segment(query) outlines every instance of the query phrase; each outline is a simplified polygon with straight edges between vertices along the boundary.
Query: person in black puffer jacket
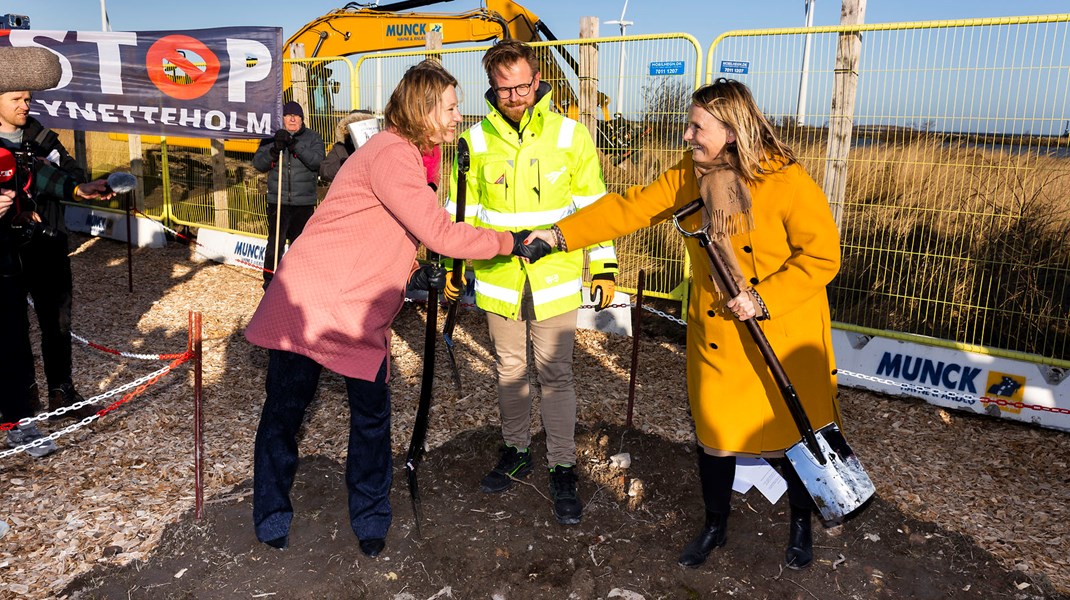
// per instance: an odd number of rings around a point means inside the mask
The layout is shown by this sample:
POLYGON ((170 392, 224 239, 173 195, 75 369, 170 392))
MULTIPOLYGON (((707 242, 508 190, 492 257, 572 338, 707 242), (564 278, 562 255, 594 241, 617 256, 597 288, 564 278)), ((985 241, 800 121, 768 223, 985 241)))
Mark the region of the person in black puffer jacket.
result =
MULTIPOLYGON (((73 284, 68 237, 62 201, 78 200, 81 196, 72 192, 71 184, 84 184, 88 180, 86 173, 64 147, 56 134, 29 115, 31 93, 24 90, 0 93, 0 146, 12 151, 27 149, 41 161, 35 182, 39 189, 35 211, 52 235, 38 236, 19 248, 20 276, 32 298, 41 333, 41 356, 47 383, 49 412, 80 402, 84 399, 74 387, 72 375, 72 337, 71 333, 73 284)), ((93 413, 90 407, 69 412, 60 417, 81 419, 93 413)))
POLYGON ((277 246, 283 244, 288 240, 292 243, 301 233, 313 212, 317 201, 316 187, 319 168, 325 157, 324 141, 318 133, 305 127, 303 110, 298 103, 292 101, 285 104, 283 110, 284 127, 278 130, 273 137, 262 140, 252 160, 253 167, 267 174, 267 206, 268 236, 264 262, 264 290, 270 284, 276 264, 277 246), (282 209, 280 214, 276 213, 279 200, 279 184, 280 170, 282 175, 281 198, 282 209))

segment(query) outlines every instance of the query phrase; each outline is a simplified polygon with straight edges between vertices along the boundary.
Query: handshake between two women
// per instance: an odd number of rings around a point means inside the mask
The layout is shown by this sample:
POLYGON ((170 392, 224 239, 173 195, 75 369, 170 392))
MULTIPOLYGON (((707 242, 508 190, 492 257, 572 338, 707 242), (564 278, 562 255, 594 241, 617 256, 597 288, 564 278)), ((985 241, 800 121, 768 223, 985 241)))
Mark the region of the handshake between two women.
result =
POLYGON ((512 254, 520 258, 529 263, 533 263, 551 252, 552 248, 544 239, 531 236, 532 232, 530 229, 517 232, 512 232, 514 242, 513 247, 512 254))

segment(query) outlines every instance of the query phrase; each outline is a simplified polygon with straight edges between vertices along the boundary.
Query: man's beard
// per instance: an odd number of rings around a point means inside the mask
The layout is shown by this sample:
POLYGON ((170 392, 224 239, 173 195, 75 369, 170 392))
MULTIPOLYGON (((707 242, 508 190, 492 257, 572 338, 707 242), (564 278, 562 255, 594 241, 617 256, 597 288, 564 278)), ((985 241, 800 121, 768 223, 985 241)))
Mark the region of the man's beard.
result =
POLYGON ((509 106, 500 106, 499 109, 503 115, 512 121, 518 123, 522 120, 524 113, 528 110, 528 105, 524 104, 525 105, 509 106))

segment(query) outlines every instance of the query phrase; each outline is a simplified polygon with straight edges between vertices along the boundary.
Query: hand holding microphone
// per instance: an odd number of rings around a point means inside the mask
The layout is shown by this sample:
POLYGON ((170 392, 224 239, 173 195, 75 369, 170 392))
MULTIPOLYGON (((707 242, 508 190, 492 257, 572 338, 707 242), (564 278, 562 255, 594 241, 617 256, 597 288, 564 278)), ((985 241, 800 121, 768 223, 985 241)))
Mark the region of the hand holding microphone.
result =
POLYGON ((128 193, 136 188, 137 178, 130 173, 122 172, 110 173, 106 178, 99 179, 78 185, 75 190, 75 195, 81 199, 100 199, 107 200, 118 194, 128 193))

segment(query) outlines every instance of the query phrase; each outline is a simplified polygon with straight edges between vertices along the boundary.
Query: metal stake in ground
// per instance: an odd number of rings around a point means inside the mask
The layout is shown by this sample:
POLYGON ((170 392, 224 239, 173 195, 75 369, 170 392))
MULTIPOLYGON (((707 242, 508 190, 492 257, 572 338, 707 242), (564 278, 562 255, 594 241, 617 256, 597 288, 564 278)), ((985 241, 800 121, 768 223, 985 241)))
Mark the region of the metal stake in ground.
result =
POLYGON ((639 341, 641 330, 641 321, 643 301, 643 296, 645 285, 645 270, 640 270, 638 274, 636 302, 632 314, 632 329, 633 343, 630 370, 629 390, 625 428, 632 429, 632 421, 638 363, 639 341))
POLYGON ((283 182, 283 176, 286 150, 284 149, 279 151, 279 171, 277 179, 276 227, 275 229, 273 263, 272 270, 273 276, 277 269, 281 251, 279 243, 280 239, 281 217, 282 206, 281 202, 283 182))
MULTIPOLYGON (((406 457, 405 465, 412 504, 417 538, 421 537, 420 524, 420 501, 417 476, 417 469, 424 451, 434 379, 435 348, 437 336, 438 291, 432 286, 427 293, 427 318, 425 333, 422 380, 418 408, 414 423, 412 436, 406 457)), ((439 257, 429 252, 429 260, 433 263, 439 257)))
MULTIPOLYGON (((835 423, 827 424, 815 433, 793 386, 756 319, 752 318, 743 322, 760 351, 803 438, 785 452, 815 503, 825 524, 838 524, 872 497, 876 489, 835 423)), ((681 220, 701 209, 704 201, 700 198, 679 209, 673 216, 674 226, 685 236, 695 239, 706 252, 721 289, 731 298, 738 296, 740 291, 719 251, 715 247, 705 228, 690 232, 680 225, 681 220)))
MULTIPOLYGON (((470 156, 468 144, 464 138, 459 138, 457 146, 457 164, 458 168, 456 210, 455 221, 460 224, 465 218, 466 192, 467 174, 470 164, 470 156)), ((454 331, 459 303, 459 299, 449 301, 449 304, 443 330, 443 338, 453 374, 458 397, 462 396, 461 380, 454 352, 454 344, 452 337, 454 331)), ((461 287, 465 265, 464 261, 460 259, 454 259, 451 275, 453 286, 458 289, 461 287)))

